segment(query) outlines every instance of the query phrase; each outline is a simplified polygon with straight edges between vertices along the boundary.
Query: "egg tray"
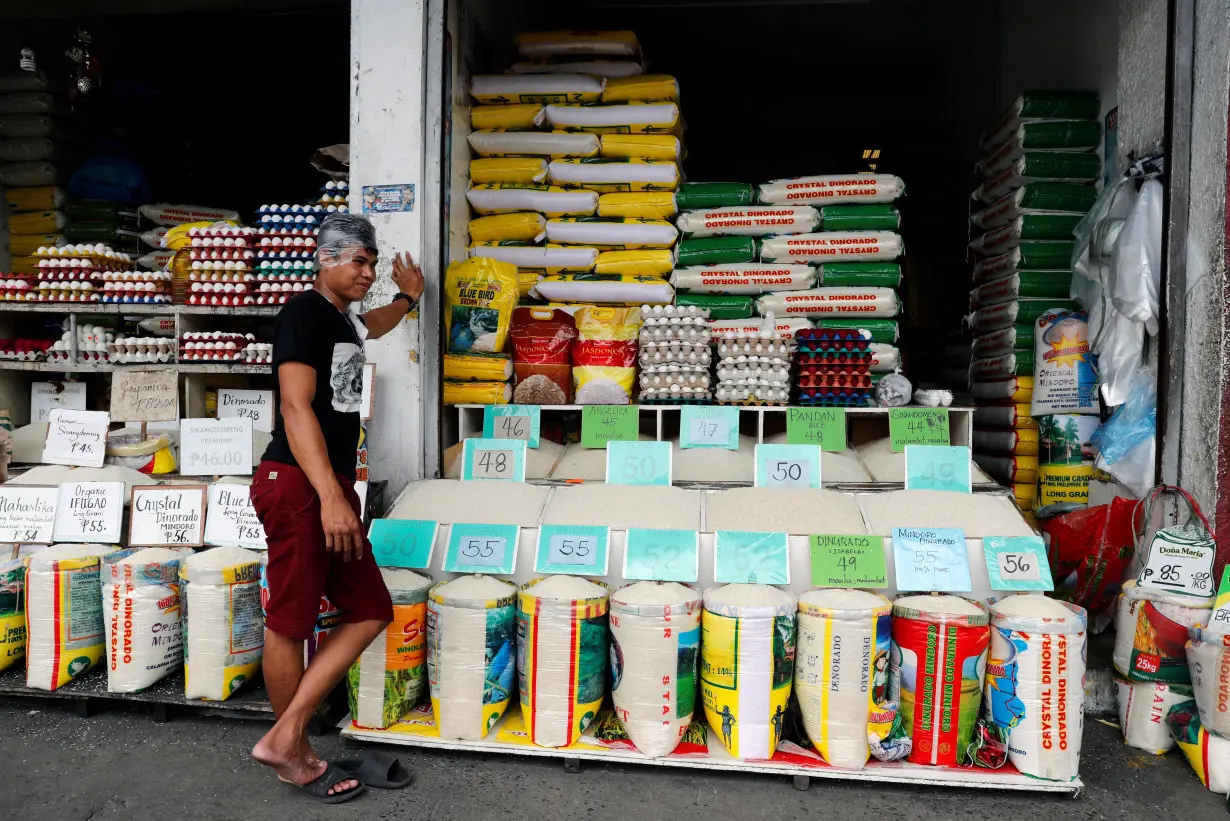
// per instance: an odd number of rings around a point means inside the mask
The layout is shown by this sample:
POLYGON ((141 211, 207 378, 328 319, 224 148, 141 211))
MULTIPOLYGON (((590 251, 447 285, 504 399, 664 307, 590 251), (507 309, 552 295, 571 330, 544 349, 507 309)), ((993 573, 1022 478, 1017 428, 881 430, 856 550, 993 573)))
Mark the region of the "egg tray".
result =
POLYGON ((324 209, 317 205, 311 204, 262 204, 257 210, 258 216, 272 215, 293 214, 305 215, 312 214, 318 215, 324 213, 324 209))
POLYGON ((660 406, 667 405, 681 406, 684 405, 701 406, 714 404, 711 396, 706 398, 690 398, 686 399, 682 398, 659 397, 652 395, 646 396, 645 392, 641 392, 638 398, 638 404, 647 405, 656 405, 660 406))
POLYGON ((22 280, 31 278, 31 275, 17 272, 0 272, 0 282, 8 280, 22 280))
POLYGON ((39 301, 37 292, 33 290, 25 289, 23 290, 9 290, 11 291, 0 290, 0 302, 22 302, 39 301))
POLYGON ((786 407, 790 403, 787 401, 768 401, 752 398, 742 400, 717 400, 716 404, 725 406, 746 407, 786 407))
POLYGON ((250 249, 237 249, 231 248, 215 249, 193 248, 188 250, 188 260, 192 262, 221 261, 248 261, 255 258, 256 252, 250 249))
POLYGON ((256 252, 255 257, 257 262, 297 261, 315 263, 315 251, 299 246, 291 246, 300 249, 293 251, 282 251, 262 249, 256 252))
POLYGON ((861 389, 871 388, 872 382, 869 374, 832 373, 822 374, 799 374, 795 381, 797 387, 806 389, 817 388, 861 389))
POLYGON ((102 280, 104 276, 125 273, 117 271, 103 271, 98 269, 76 268, 46 268, 40 267, 36 269, 36 277, 41 281, 56 282, 91 281, 102 280))
MULTIPOLYGON (((292 238, 296 237, 309 238, 316 238, 318 231, 316 227, 282 227, 276 228, 263 226, 258 230, 256 235, 258 239, 292 238)), ((260 247, 258 242, 255 247, 260 247)))
POLYGON ((203 237, 199 236, 191 238, 189 248, 203 250, 216 250, 247 251, 253 248, 249 237, 203 237))
POLYGON ((47 352, 33 351, 16 351, 0 350, 0 361, 11 361, 34 362, 45 361, 48 357, 47 352))
POLYGON ((799 387, 796 392, 796 399, 801 404, 814 404, 846 402, 857 405, 870 400, 871 386, 864 388, 822 387, 799 387))
POLYGON ((250 282, 255 281, 255 277, 249 270, 233 270, 229 271, 191 271, 188 276, 187 281, 192 282, 211 283, 216 282, 227 283, 250 282))
POLYGON ((800 351, 796 356, 796 363, 802 367, 828 367, 835 366, 840 367, 864 365, 869 366, 873 360, 873 354, 869 351, 850 351, 815 353, 808 353, 800 351))
POLYGON ((172 299, 170 294, 143 294, 140 296, 120 295, 108 294, 100 297, 97 301, 106 304, 172 304, 172 299))
POLYGON ((189 295, 183 303, 191 306, 210 307, 234 307, 264 305, 268 303, 260 301, 251 293, 243 294, 205 294, 201 293, 189 295))
POLYGON ((99 293, 93 292, 75 292, 81 296, 75 297, 63 297, 55 295, 39 293, 36 299, 27 301, 47 302, 52 303, 92 303, 100 301, 99 293))
POLYGON ((860 329, 845 328, 823 327, 823 320, 817 320, 822 324, 817 327, 800 329, 795 332, 794 336, 800 343, 807 342, 827 342, 836 345, 844 343, 870 342, 869 337, 865 337, 860 329))

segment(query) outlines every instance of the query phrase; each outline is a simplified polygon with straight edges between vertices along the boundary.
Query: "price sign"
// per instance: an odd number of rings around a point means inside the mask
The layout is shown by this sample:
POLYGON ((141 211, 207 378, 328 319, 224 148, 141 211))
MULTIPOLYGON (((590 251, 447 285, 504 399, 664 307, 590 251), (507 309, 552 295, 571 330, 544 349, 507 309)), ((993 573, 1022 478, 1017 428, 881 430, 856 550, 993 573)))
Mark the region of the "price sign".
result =
POLYGON ((219 546, 235 546, 258 550, 267 549, 265 532, 251 503, 249 486, 236 484, 214 484, 209 487, 208 508, 204 540, 207 544, 219 546))
POLYGON ((40 423, 49 421, 49 414, 53 409, 85 410, 87 399, 85 382, 33 382, 31 386, 31 396, 30 419, 32 423, 40 423))
POLYGON ((1215 591, 1212 573, 1216 549, 1215 542, 1200 531, 1200 535, 1189 538, 1172 529, 1163 529, 1155 533, 1149 547, 1146 563, 1138 579, 1138 584, 1142 587, 1166 590, 1181 594, 1207 598, 1213 596, 1215 591))
POLYGON ((376 563, 380 566, 418 569, 426 569, 430 567, 439 526, 437 521, 419 520, 374 519, 371 524, 368 537, 376 563))
POLYGON ((164 546, 182 546, 199 547, 204 545, 204 528, 207 487, 203 485, 182 486, 138 486, 132 488, 128 547, 164 546))
POLYGON ((520 527, 515 525, 496 525, 455 523, 451 527, 443 568, 445 572, 464 573, 483 573, 501 575, 511 575, 515 570, 520 527))
POLYGON ((219 389, 217 393, 217 419, 246 418, 252 420, 252 430, 268 433, 272 432, 274 420, 274 396, 273 391, 251 390, 219 389))
POLYGON ((114 544, 120 542, 122 535, 122 521, 124 509, 125 484, 121 482, 62 483, 58 490, 58 503, 55 517, 54 538, 55 542, 114 544))
POLYGON ((614 441, 607 445, 606 483, 611 484, 669 486, 672 482, 672 448, 669 442, 614 441))
POLYGON ((253 471, 252 444, 252 418, 238 418, 224 419, 183 419, 180 423, 180 474, 192 476, 211 476, 225 474, 251 475, 253 471))
POLYGON ((685 583, 697 583, 699 579, 699 535, 697 531, 666 529, 636 529, 627 530, 624 555, 623 577, 627 580, 671 581, 685 583))
POLYGON ((883 540, 881 536, 861 535, 812 535, 811 540, 811 559, 812 585, 819 587, 885 588, 888 584, 883 540))
POLYGON ((31 543, 52 544, 60 490, 54 486, 25 486, 8 484, 0 486, 0 543, 31 543))
POLYGON ((889 423, 892 452, 898 453, 903 451, 907 445, 937 445, 948 446, 950 442, 948 410, 944 408, 894 408, 889 410, 889 423))
POLYGON ((1040 537, 1030 536, 1026 537, 984 537, 982 543, 991 589, 1003 591, 1052 591, 1054 587, 1045 545, 1040 537))
POLYGON ((484 407, 483 437, 487 439, 509 439, 526 441, 528 448, 538 448, 540 444, 541 418, 541 407, 534 405, 493 405, 484 407))
POLYGON ((605 576, 608 570, 609 552, 609 528, 597 526, 540 525, 534 571, 538 573, 605 576))
POLYGON ((49 423, 42 458, 44 462, 51 464, 91 467, 103 467, 110 416, 104 412, 96 412, 55 409, 49 412, 49 423))
POLYGON ((787 413, 787 443, 793 445, 816 445, 825 451, 842 451, 847 449, 846 412, 841 408, 818 408, 790 407, 787 413))
POLYGON ((526 442, 521 440, 501 439, 466 439, 463 447, 462 480, 487 480, 525 482, 526 449, 526 442))
POLYGON ((582 411, 582 428, 581 443, 584 448, 601 448, 614 441, 637 441, 639 437, 639 407, 631 405, 585 405, 582 411))
POLYGON ((698 406, 686 405, 681 408, 680 439, 680 447, 684 449, 695 448, 708 448, 738 450, 739 444, 739 408, 728 406, 698 406))
POLYGON ((717 531, 715 535, 715 583, 760 583, 774 585, 790 584, 788 534, 780 532, 717 531))
POLYGON ((116 421, 155 422, 167 422, 179 419, 178 390, 178 371, 161 369, 150 371, 131 371, 117 372, 112 378, 110 409, 112 418, 116 421))
POLYGON ((935 490, 972 493, 971 452, 969 447, 930 446, 924 445, 907 445, 905 449, 905 489, 910 490, 935 490))
POLYGON ((1214 612, 1209 624, 1225 625, 1230 624, 1230 565, 1224 569, 1214 606, 1214 612))
POLYGON ((971 592, 972 584, 964 532, 959 529, 898 528, 893 530, 892 542, 897 587, 899 591, 971 592))
POLYGON ((821 448, 815 445, 779 445, 761 444, 754 447, 755 487, 812 488, 821 488, 821 448))

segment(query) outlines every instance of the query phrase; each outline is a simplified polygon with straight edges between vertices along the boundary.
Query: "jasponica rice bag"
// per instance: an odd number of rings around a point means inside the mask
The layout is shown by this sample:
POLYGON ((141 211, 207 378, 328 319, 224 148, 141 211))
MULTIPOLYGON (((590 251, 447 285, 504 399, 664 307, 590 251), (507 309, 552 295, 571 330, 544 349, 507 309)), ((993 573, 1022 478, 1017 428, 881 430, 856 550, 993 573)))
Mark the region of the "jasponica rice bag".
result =
POLYGON ((639 219, 610 219, 583 217, 580 218, 552 219, 545 224, 548 242, 569 245, 585 245, 607 250, 650 248, 671 248, 679 235, 675 226, 665 220, 639 219))
POLYGON ((608 80, 602 96, 602 102, 608 104, 634 102, 648 102, 677 101, 679 97, 679 88, 677 80, 673 76, 656 74, 644 74, 635 76, 608 80))
POLYGON ((508 404, 512 398, 512 386, 508 383, 503 381, 489 382, 482 381, 476 382, 456 382, 444 381, 442 391, 443 402, 450 405, 473 404, 487 405, 508 404))
POLYGON ((592 306, 583 306, 574 313, 578 335, 572 351, 574 393, 576 404, 630 404, 636 376, 636 362, 639 348, 638 339, 642 322, 640 308, 612 308, 592 306))
POLYGON ((1053 414, 1098 414, 1096 355, 1092 351, 1089 335, 1087 314, 1082 311, 1048 310, 1035 321, 1035 375, 1036 386, 1032 400, 1032 412, 1034 416, 1053 414))
POLYGON ((428 637, 427 620, 427 597, 431 579, 409 570, 382 568, 381 572, 393 600, 393 621, 363 652, 348 670, 347 689, 350 711, 355 724, 362 727, 385 728, 395 723, 418 703, 427 691, 426 661, 428 637))
POLYGON ((578 133, 523 131, 490 131, 474 131, 466 138, 471 148, 480 157, 505 157, 532 156, 556 158, 561 157, 592 157, 598 154, 600 145, 598 135, 578 133))
POLYGON ((614 134, 608 133, 600 136, 600 153, 603 158, 620 159, 634 158, 678 162, 682 161, 682 145, 680 139, 672 134, 614 134))
POLYGON ((518 299, 517 272, 515 266, 491 258, 476 257, 450 264, 445 277, 445 325, 448 336, 448 353, 495 353, 504 351, 511 316, 518 299))
POLYGON ((513 374, 512 358, 505 354, 445 354, 443 365, 443 375, 446 380, 469 382, 496 381, 503 381, 511 378, 513 374))
POLYGON ((972 214, 970 221, 973 226, 986 230, 1005 225, 1028 213, 1062 212, 1084 214, 1091 210, 1096 200, 1096 189, 1090 186, 1065 183, 1030 183, 972 214))
POLYGON ((795 264, 746 263, 676 268, 671 277, 671 283, 677 289, 694 293, 717 294, 761 294, 769 292, 809 289, 814 285, 816 276, 815 271, 811 266, 795 264))
POLYGON ((185 640, 184 645, 185 699, 226 700, 256 674, 260 667, 264 641, 264 617, 260 597, 260 553, 240 548, 218 547, 188 557, 180 564, 181 598, 184 605, 185 640))
POLYGON ((631 250, 604 251, 600 253, 594 267, 594 273, 607 275, 664 277, 671 273, 674 263, 674 255, 671 249, 639 249, 631 250))
POLYGON ((673 219, 677 212, 673 192, 641 192, 607 193, 600 195, 598 203, 598 215, 607 218, 635 218, 661 220, 673 219))
POLYGON ((581 131, 595 134, 614 133, 645 134, 663 134, 674 133, 678 130, 679 110, 676 103, 638 103, 596 106, 578 105, 548 105, 546 111, 547 118, 554 129, 569 131, 581 131))
POLYGON ((471 78, 470 94, 479 104, 492 104, 537 103, 541 104, 594 103, 600 100, 605 83, 604 79, 578 74, 550 74, 528 75, 501 74, 497 75, 476 75, 471 78))
POLYGON ((1193 701, 1187 701, 1171 708, 1165 719, 1170 733, 1201 782, 1210 791, 1219 795, 1230 793, 1230 739, 1209 731, 1193 701))
POLYGON ((804 177, 776 180, 760 185, 757 192, 759 202, 771 204, 797 204, 820 205, 835 203, 889 203, 905 194, 905 184, 900 178, 890 175, 856 175, 847 175, 804 177))
POLYGON ((595 718, 605 696, 609 661, 608 592, 605 587, 577 577, 555 576, 531 582, 518 591, 517 624, 517 663, 522 711, 531 742, 539 746, 562 747, 576 742, 590 722, 595 718))
POLYGON ((1023 124, 1035 121, 1060 119, 1097 120, 1100 112, 1100 102, 1098 92, 1088 91, 1029 91, 1018 97, 1009 108, 980 139, 980 145, 983 149, 990 150, 1008 140, 1023 124))
POLYGON ((714 209, 725 207, 738 207, 751 205, 756 197, 753 186, 744 183, 722 182, 686 182, 681 184, 676 194, 677 205, 681 211, 714 209))
POLYGON ((560 275, 544 277, 531 289, 531 295, 551 302, 625 305, 654 304, 670 304, 674 295, 672 286, 660 276, 644 276, 590 273, 560 275))
POLYGON ((571 190, 556 186, 515 183, 473 185, 467 193, 467 199, 475 212, 484 215, 536 211, 550 217, 577 216, 588 216, 596 213, 598 196, 594 191, 571 190))
POLYGON ((522 307, 514 310, 511 331, 514 366, 517 379, 514 400, 517 404, 556 405, 569 404, 572 396, 572 345, 577 336, 575 320, 567 312, 548 308, 522 307))
POLYGON ((477 158, 470 161, 470 179, 473 184, 499 184, 503 183, 520 184, 534 184, 543 182, 547 177, 547 160, 540 158, 477 158))
POLYGON ((24 561, 17 559, 0 564, 0 671, 23 659, 26 649, 25 598, 25 568, 24 561))
POLYGON ((817 233, 772 237, 761 243, 760 260, 768 262, 789 262, 820 263, 848 261, 889 261, 897 259, 904 253, 904 244, 899 234, 883 231, 827 231, 817 233))
POLYGON ((577 31, 554 30, 518 34, 514 40, 519 54, 527 58, 544 58, 565 55, 579 55, 634 56, 639 53, 639 46, 635 33, 631 31, 577 31))
POLYGON ((587 158, 554 160, 549 164, 548 175, 551 183, 568 189, 585 189, 602 193, 646 191, 671 192, 678 186, 679 169, 674 160, 587 158))
POLYGON ((180 563, 194 552, 190 549, 149 548, 141 550, 119 552, 102 558, 102 590, 106 639, 106 657, 109 692, 125 693, 143 690, 180 668, 183 662, 182 601, 179 574, 180 563))
POLYGON ((474 131, 485 130, 529 131, 539 128, 545 121, 544 107, 537 103, 479 106, 471 107, 470 121, 474 131))
POLYGON ((593 271, 598 255, 597 249, 575 246, 542 246, 521 242, 506 242, 477 242, 468 249, 469 257, 486 257, 515 265, 520 272, 531 271, 542 274, 579 273, 593 271))
POLYGON ((684 211, 679 217, 677 223, 680 233, 687 237, 743 236, 758 237, 785 234, 805 234, 818 228, 820 219, 818 211, 809 206, 736 206, 684 211))
POLYGON ((1187 685, 1191 680, 1186 651, 1190 628, 1208 621, 1213 609, 1213 600, 1140 587, 1133 581, 1126 581, 1118 598, 1115 622, 1116 633, 1113 657, 1114 666, 1119 673, 1135 681, 1157 681, 1187 685))
POLYGON ((771 313, 775 316, 799 315, 817 317, 872 317, 891 318, 898 314, 900 308, 895 290, 884 288, 823 287, 807 290, 765 294, 757 300, 757 311, 763 316, 771 313))
POLYGON ((471 220, 468 225, 468 232, 472 243, 480 244, 490 242, 539 242, 546 237, 546 220, 541 214, 533 212, 525 212, 484 217, 471 220))
POLYGON ((91 669, 103 658, 105 634, 100 587, 100 557, 115 551, 112 547, 99 545, 59 544, 26 557, 27 569, 25 581, 27 642, 26 686, 33 689, 55 690, 91 669))
POLYGON ((1125 745, 1157 755, 1161 755, 1174 748, 1176 741, 1169 730, 1166 720, 1169 713, 1180 705, 1192 701, 1192 691, 1191 686, 1158 682, 1133 682, 1116 675, 1114 679, 1119 721, 1125 745))
POLYGON ((720 264, 737 264, 755 262, 757 253, 757 241, 751 237, 728 236, 726 237, 686 237, 681 240, 676 250, 676 263, 678 267, 693 267, 720 264))

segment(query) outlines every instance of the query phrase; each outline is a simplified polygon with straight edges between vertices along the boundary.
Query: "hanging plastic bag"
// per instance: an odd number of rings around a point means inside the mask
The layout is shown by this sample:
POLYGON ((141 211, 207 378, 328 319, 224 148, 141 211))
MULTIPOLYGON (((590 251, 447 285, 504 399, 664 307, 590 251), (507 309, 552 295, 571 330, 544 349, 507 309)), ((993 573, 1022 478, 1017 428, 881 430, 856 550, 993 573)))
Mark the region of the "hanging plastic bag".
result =
POLYGON ((1156 375, 1150 368, 1134 373, 1127 401, 1118 407, 1109 420, 1099 427, 1093 434, 1092 441, 1098 452, 1096 467, 1107 472, 1136 496, 1143 497, 1152 485, 1155 473, 1157 395, 1156 390, 1156 375))

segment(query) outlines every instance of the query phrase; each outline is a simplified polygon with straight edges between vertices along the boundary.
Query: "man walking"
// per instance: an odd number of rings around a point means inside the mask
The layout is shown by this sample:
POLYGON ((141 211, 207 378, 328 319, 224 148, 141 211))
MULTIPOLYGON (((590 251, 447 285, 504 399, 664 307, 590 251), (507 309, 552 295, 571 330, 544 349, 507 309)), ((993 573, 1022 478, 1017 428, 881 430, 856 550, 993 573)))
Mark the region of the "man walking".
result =
POLYGON ((341 768, 318 759, 305 735, 308 721, 359 655, 392 621, 391 599, 371 553, 361 521, 362 509, 354 488, 356 453, 359 441, 365 339, 377 339, 392 330, 420 299, 425 285, 420 270, 407 253, 393 259, 393 279, 399 291, 389 304, 360 316, 349 309, 364 298, 375 279, 376 231, 365 217, 349 214, 326 217, 318 231, 318 273, 313 289, 291 298, 277 316, 273 353, 279 411, 270 444, 256 472, 251 490, 252 503, 268 537, 268 597, 263 673, 277 722, 252 750, 254 759, 274 769, 278 777, 326 803, 339 803, 359 795, 365 786, 341 768), (321 595, 326 595, 340 611, 341 621, 304 669, 304 642, 314 632, 321 595))

